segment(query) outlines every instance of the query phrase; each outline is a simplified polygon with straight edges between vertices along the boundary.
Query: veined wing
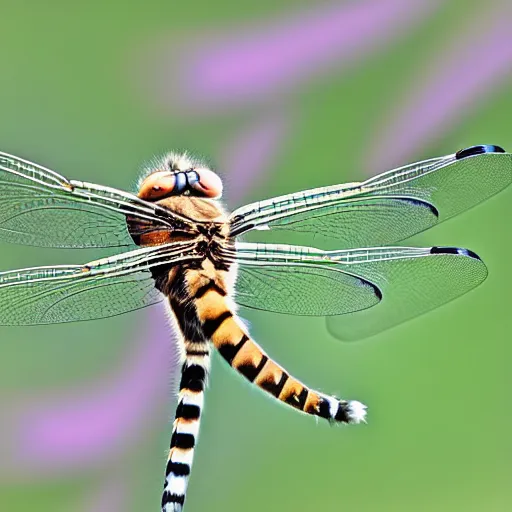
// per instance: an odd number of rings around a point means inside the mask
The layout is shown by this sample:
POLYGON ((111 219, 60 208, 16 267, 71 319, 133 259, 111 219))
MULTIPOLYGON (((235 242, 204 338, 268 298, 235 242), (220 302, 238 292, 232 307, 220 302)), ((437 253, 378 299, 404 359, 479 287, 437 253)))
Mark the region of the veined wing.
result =
POLYGON ((139 232, 133 233, 137 235, 155 231, 190 230, 193 224, 186 218, 178 215, 156 204, 144 201, 132 194, 111 188, 69 179, 41 166, 5 153, 0 153, 0 240, 14 243, 47 247, 65 247, 70 248, 93 247, 133 246, 134 242, 127 229, 126 216, 130 216, 136 219, 139 232))
POLYGON ((109 317, 151 305, 161 301, 163 296, 157 291, 150 270, 155 267, 171 265, 196 258, 194 242, 176 242, 156 247, 148 247, 91 262, 84 265, 62 265, 20 269, 0 273, 0 325, 33 325, 68 322, 109 317))
POLYGON ((364 247, 392 243, 409 237, 470 208, 490 197, 509 185, 512 180, 512 155, 497 146, 476 146, 451 155, 411 164, 379 175, 362 182, 318 188, 274 198, 247 205, 234 211, 230 219, 233 234, 238 235, 253 229, 279 229, 329 237, 341 241, 343 247, 364 247))
POLYGON ((486 267, 477 255, 469 250, 447 247, 416 248, 400 247, 388 247, 332 251, 327 251, 306 247, 267 244, 237 243, 233 252, 225 257, 231 261, 236 261, 239 266, 235 300, 243 306, 287 314, 327 316, 328 329, 336 338, 349 340, 367 337, 433 309, 467 292, 482 282, 488 273, 486 267))

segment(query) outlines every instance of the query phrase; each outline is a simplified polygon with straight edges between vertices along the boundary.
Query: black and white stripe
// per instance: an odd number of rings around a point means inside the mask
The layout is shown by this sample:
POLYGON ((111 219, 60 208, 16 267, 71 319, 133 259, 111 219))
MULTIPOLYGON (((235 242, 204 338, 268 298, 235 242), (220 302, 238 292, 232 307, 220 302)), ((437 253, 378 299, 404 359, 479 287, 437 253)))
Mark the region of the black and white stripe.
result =
POLYGON ((196 444, 198 439, 200 420, 203 404, 205 389, 210 366, 210 348, 208 342, 200 343, 196 341, 192 343, 185 341, 186 349, 186 358, 182 368, 182 374, 178 402, 171 440, 169 458, 166 469, 166 476, 162 498, 162 512, 180 512, 183 507, 196 444))

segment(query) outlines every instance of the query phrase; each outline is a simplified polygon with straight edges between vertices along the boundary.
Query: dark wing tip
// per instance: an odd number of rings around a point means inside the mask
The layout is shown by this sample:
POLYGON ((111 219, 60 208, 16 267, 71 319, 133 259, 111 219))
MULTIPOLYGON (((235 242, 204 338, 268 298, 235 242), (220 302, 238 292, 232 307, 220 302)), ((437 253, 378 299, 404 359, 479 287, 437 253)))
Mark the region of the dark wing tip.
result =
POLYGON ((455 158, 458 160, 471 156, 486 153, 505 153, 505 151, 502 147, 495 145, 476 145, 471 147, 460 150, 455 154, 455 158))
POLYGON ((461 248, 455 247, 447 247, 438 246, 430 248, 430 254, 451 254, 467 256, 481 261, 481 258, 474 252, 468 249, 461 248))
POLYGON ((370 283, 373 288, 373 290, 379 302, 382 300, 383 296, 383 294, 380 288, 374 284, 372 283, 370 283))

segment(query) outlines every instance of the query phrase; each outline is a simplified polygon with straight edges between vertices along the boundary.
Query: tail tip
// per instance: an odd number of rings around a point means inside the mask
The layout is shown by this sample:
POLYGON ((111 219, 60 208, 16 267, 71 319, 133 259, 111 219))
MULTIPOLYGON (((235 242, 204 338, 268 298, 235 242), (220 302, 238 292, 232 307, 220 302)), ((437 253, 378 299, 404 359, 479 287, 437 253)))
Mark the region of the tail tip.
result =
POLYGON ((352 400, 347 403, 346 412, 348 419, 348 423, 356 424, 363 423, 367 423, 366 418, 367 410, 367 406, 360 402, 356 400, 352 400))

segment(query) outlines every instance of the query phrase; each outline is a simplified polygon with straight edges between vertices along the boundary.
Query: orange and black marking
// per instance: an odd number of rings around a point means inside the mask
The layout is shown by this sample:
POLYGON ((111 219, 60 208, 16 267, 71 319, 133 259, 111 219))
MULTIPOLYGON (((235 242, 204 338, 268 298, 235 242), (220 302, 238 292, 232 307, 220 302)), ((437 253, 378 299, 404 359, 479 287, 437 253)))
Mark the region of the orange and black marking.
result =
POLYGON ((182 367, 178 406, 173 428, 161 509, 165 512, 178 512, 183 507, 194 451, 197 441, 204 394, 210 365, 210 342, 215 346, 226 361, 248 380, 278 400, 302 412, 324 418, 330 421, 349 423, 357 420, 357 411, 352 403, 324 395, 305 386, 265 354, 261 348, 245 331, 240 321, 229 306, 229 291, 224 279, 225 270, 219 270, 210 262, 206 261, 197 269, 185 265, 168 271, 166 280, 162 277, 156 279, 157 284, 164 285, 171 307, 183 336, 185 348, 185 360, 182 367))
POLYGON ((305 413, 318 416, 332 421, 349 423, 355 420, 352 402, 338 400, 311 389, 300 382, 269 357, 255 341, 248 335, 237 316, 230 309, 226 299, 227 291, 212 281, 207 290, 204 285, 200 288, 201 292, 200 297, 196 301, 196 314, 202 324, 205 337, 210 340, 225 360, 242 375, 247 379, 278 400, 305 413))
POLYGON ((178 402, 171 440, 162 501, 162 512, 180 512, 184 505, 187 486, 198 436, 204 393, 210 368, 210 348, 213 344, 225 360, 244 377, 281 402, 307 414, 321 417, 333 422, 350 423, 364 421, 365 407, 357 401, 349 402, 325 395, 304 385, 271 359, 250 336, 236 314, 230 298, 237 270, 222 258, 222 249, 233 244, 228 218, 215 198, 222 192, 221 180, 210 170, 189 159, 187 155, 170 154, 161 162, 161 168, 155 170, 142 181, 139 192, 139 198, 156 202, 162 207, 190 220, 189 231, 178 229, 171 231, 146 221, 138 222, 128 216, 128 228, 135 243, 142 246, 158 245, 175 241, 188 240, 196 243, 197 260, 172 266, 162 265, 151 269, 156 288, 166 295, 180 331, 185 355, 182 364, 178 402), (198 181, 185 180, 181 174, 188 176, 192 167, 196 168, 198 181), (177 186, 181 182, 183 190, 177 186))
POLYGON ((210 344, 203 334, 200 323, 195 314, 193 300, 186 291, 186 284, 183 279, 187 271, 182 268, 182 272, 177 273, 171 283, 169 299, 171 307, 183 335, 183 341, 185 349, 185 359, 182 365, 177 407, 174 421, 162 500, 162 511, 167 512, 177 512, 181 510, 185 500, 186 490, 191 469, 194 451, 197 441, 206 385, 210 366, 210 344))

